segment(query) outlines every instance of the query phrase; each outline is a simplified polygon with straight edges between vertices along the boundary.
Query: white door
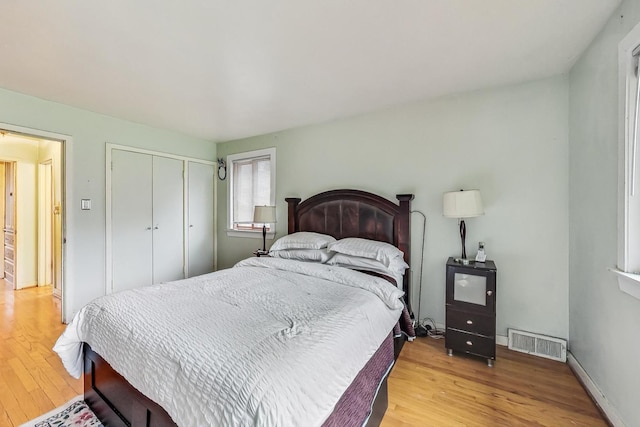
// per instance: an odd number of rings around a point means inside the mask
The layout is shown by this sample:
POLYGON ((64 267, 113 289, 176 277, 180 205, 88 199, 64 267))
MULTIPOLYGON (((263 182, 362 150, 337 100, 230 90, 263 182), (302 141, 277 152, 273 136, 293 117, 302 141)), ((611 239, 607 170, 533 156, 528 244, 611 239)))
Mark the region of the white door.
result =
POLYGON ((188 272, 189 277, 214 271, 214 265, 214 166, 195 162, 189 162, 188 196, 189 246, 188 253, 189 257, 188 272))
POLYGON ((112 234, 112 290, 117 291, 153 284, 152 239, 153 232, 152 203, 152 155, 114 149, 112 153, 112 166, 111 183, 112 187, 111 202, 112 234))
POLYGON ((52 162, 50 161, 38 165, 38 236, 38 286, 47 286, 54 284, 53 259, 53 189, 52 162))
POLYGON ((153 283, 167 282, 184 278, 184 200, 183 161, 164 157, 154 156, 153 161, 153 283))

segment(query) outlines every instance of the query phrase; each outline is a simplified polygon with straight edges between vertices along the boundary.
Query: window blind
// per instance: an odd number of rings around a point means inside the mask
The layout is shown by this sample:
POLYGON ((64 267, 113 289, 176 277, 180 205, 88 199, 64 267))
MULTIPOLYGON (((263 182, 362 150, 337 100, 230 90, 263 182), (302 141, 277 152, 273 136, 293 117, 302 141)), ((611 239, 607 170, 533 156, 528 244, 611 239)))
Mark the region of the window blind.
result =
POLYGON ((271 164, 269 157, 261 157, 252 159, 240 160, 234 163, 234 170, 233 182, 235 194, 233 212, 234 216, 233 221, 234 224, 243 224, 248 225, 252 224, 254 206, 259 205, 269 205, 271 198, 271 185, 270 180, 271 172, 270 168, 271 164))

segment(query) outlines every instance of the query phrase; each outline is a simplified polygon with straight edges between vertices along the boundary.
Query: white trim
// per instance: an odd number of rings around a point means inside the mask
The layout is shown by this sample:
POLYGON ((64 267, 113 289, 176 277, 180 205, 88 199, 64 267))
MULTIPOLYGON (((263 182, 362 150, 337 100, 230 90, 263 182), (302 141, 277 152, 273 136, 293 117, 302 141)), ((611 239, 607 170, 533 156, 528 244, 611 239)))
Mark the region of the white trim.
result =
MULTIPOLYGON (((51 241, 51 265, 54 265, 55 252, 54 247, 54 218, 53 207, 54 195, 52 190, 55 179, 53 169, 53 158, 37 162, 37 195, 38 201, 37 206, 37 220, 38 224, 37 229, 37 245, 36 249, 37 255, 37 286, 54 285, 56 272, 51 268, 51 279, 49 284, 46 280, 47 271, 46 262, 46 234, 41 230, 46 229, 46 215, 43 215, 43 206, 48 209, 51 209, 51 231, 50 235, 51 241), (50 169, 50 180, 48 188, 43 171, 48 166, 50 169), (47 190, 50 192, 51 205, 45 205, 46 195, 42 192, 47 190)), ((53 286, 53 292, 55 296, 57 290, 53 286)))
POLYGON ((625 425, 614 406, 610 404, 606 397, 593 381, 578 361, 571 352, 567 352, 567 362, 575 374, 580 380, 590 396, 596 403, 605 415, 608 421, 615 427, 625 427, 625 425))
MULTIPOLYGON (((275 206, 276 194, 276 147, 268 148, 227 155, 226 161, 227 167, 227 225, 227 236, 232 237, 254 237, 250 234, 255 231, 243 230, 235 230, 232 225, 233 219, 232 205, 233 189, 233 162, 240 160, 246 160, 269 156, 271 164, 270 168, 271 182, 271 186, 270 205, 275 206)), ((269 238, 273 238, 273 236, 269 237, 271 231, 267 233, 269 238)))
POLYGON ((111 196, 112 192, 112 151, 114 147, 108 143, 106 144, 105 169, 105 222, 105 287, 104 289, 105 295, 110 293, 113 288, 112 277, 112 208, 111 210, 112 200, 111 196))
POLYGON ((506 336, 496 335, 496 344, 499 345, 508 347, 508 336, 506 336))
POLYGON ((73 176, 72 157, 73 136, 4 123, 0 123, 0 128, 12 132, 20 133, 38 138, 58 141, 62 143, 61 154, 61 169, 60 173, 62 182, 61 195, 63 207, 61 220, 62 234, 62 255, 61 274, 62 278, 61 289, 62 294, 61 303, 61 317, 62 323, 67 323, 74 315, 73 311, 67 314, 67 309, 71 307, 70 303, 74 288, 72 276, 65 273, 70 269, 73 263, 73 232, 66 224, 73 224, 74 213, 72 209, 73 191, 71 180, 67 178, 73 176))
POLYGON ((628 273, 620 270, 616 268, 609 268, 608 270, 616 274, 617 276, 619 289, 623 292, 628 294, 640 300, 640 274, 628 273))
MULTIPOLYGON (((262 230, 243 230, 227 229, 226 232, 228 237, 238 237, 249 238, 262 239, 262 230)), ((274 231, 268 231, 266 234, 266 238, 270 240, 274 239, 276 232, 274 231)))
POLYGON ((189 187, 189 161, 184 161, 182 170, 183 184, 183 260, 183 274, 184 278, 189 278, 189 247, 190 249, 189 240, 189 187))
POLYGON ((640 195, 637 191, 632 195, 633 184, 631 181, 638 172, 634 169, 640 166, 634 164, 634 155, 632 151, 634 135, 633 124, 637 113, 636 98, 638 79, 635 74, 637 59, 633 57, 633 52, 640 44, 640 24, 638 24, 618 43, 618 86, 619 118, 618 145, 618 245, 617 266, 620 271, 627 272, 640 272, 640 239, 631 237, 637 235, 640 228, 640 221, 634 219, 640 212, 640 195))
POLYGON ((217 165, 217 161, 213 161, 186 156, 163 152, 122 145, 106 142, 107 150, 110 146, 112 150, 113 149, 117 149, 125 151, 137 152, 138 153, 147 154, 169 158, 186 161, 191 161, 211 165, 217 165))

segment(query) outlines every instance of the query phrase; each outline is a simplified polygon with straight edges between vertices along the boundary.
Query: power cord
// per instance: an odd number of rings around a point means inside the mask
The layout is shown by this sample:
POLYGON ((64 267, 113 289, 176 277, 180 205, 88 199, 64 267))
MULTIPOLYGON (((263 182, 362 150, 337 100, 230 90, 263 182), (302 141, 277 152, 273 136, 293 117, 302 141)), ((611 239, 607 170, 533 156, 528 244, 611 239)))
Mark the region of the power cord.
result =
POLYGON ((428 336, 432 338, 437 339, 443 338, 445 334, 445 330, 441 328, 438 328, 435 322, 432 318, 425 318, 419 323, 415 329, 417 336, 428 336))
POLYGON ((414 326, 416 335, 421 337, 424 336, 428 336, 435 339, 443 338, 445 334, 445 330, 437 327, 435 321, 431 318, 425 318, 420 321, 421 307, 422 284, 423 276, 424 255, 426 236, 426 215, 422 212, 418 210, 413 210, 409 213, 416 213, 421 215, 423 219, 422 238, 420 263, 419 276, 419 288, 417 304, 417 316, 416 318, 412 312, 411 317, 414 322, 414 326))
MULTIPOLYGON (((419 322, 420 320, 421 303, 422 285, 423 275, 424 253, 425 248, 426 228, 426 215, 422 212, 418 210, 413 210, 409 213, 416 213, 420 214, 423 218, 422 240, 421 249, 420 265, 419 276, 419 285, 418 304, 417 315, 418 325, 413 324, 416 328, 416 334, 419 336, 424 336, 419 334, 418 328, 420 328, 419 322)), ((415 323, 415 318, 412 311, 411 316, 415 323)))

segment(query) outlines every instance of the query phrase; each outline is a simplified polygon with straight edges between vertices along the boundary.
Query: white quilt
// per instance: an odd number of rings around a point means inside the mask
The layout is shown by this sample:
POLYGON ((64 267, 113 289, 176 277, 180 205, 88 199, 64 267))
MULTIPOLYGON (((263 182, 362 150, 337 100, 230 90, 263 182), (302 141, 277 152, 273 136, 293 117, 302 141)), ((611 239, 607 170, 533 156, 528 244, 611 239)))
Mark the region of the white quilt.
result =
POLYGON ((82 342, 86 342, 137 389, 163 407, 179 426, 319 426, 328 417, 342 394, 393 328, 402 311, 402 291, 384 280, 340 267, 282 259, 261 257, 245 259, 233 268, 184 280, 125 291, 101 297, 88 304, 76 315, 54 347, 71 375, 79 377, 82 371, 82 342))

